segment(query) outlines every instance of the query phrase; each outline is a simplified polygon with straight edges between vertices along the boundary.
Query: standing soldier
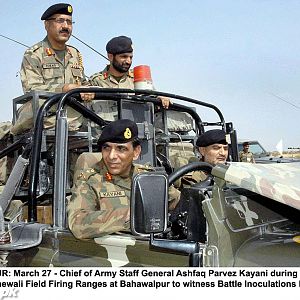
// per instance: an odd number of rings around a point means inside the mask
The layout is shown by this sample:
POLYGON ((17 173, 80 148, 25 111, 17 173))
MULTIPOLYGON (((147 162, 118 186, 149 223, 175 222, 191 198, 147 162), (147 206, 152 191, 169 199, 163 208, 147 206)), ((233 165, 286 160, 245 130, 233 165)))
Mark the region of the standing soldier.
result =
MULTIPOLYGON (((115 88, 134 89, 133 76, 133 72, 130 68, 132 63, 133 53, 132 42, 130 38, 125 36, 120 36, 112 39, 107 43, 106 48, 107 54, 110 64, 105 67, 103 71, 93 74, 90 78, 90 84, 93 86, 97 86, 105 88, 115 88)), ((116 119, 117 115, 117 102, 110 100, 105 101, 96 101, 91 105, 93 110, 103 118, 111 121, 116 119)))
MULTIPOLYGON (((27 50, 24 55, 21 70, 21 80, 24 93, 35 90, 51 92, 67 92, 71 90, 87 83, 84 77, 84 71, 81 53, 75 48, 66 44, 72 33, 73 20, 72 19, 73 9, 70 4, 61 3, 50 6, 41 17, 44 22, 47 35, 44 39, 27 50)), ((29 102, 20 108, 18 120, 12 129, 12 134, 18 134, 25 130, 32 128, 32 112, 31 103, 29 102)), ((81 125, 81 116, 72 109, 68 109, 69 128, 75 130, 81 125)), ((55 119, 53 116, 50 120, 48 117, 45 127, 53 127, 55 123, 55 119)), ((93 97, 91 93, 80 94, 83 100, 89 100, 93 97)))
POLYGON ((241 162, 255 163, 255 162, 253 153, 249 151, 249 142, 244 142, 243 145, 243 151, 240 151, 239 155, 240 159, 240 163, 241 162))
POLYGON ((133 72, 130 68, 132 64, 133 54, 132 40, 128 37, 125 36, 113 37, 107 44, 106 49, 107 53, 110 63, 103 71, 96 73, 90 77, 90 81, 91 85, 103 87, 108 88, 121 88, 134 89, 133 78, 133 72))
MULTIPOLYGON (((134 79, 133 72, 130 68, 132 64, 133 56, 133 47, 131 38, 124 36, 119 36, 111 39, 106 46, 107 55, 110 63, 103 71, 93 74, 90 78, 90 84, 93 86, 97 86, 105 88, 115 88, 134 89, 134 79)), ((103 118, 107 120, 115 120, 117 116, 117 105, 115 101, 110 100, 106 101, 95 101, 92 105, 92 109, 103 118)), ((158 99, 160 99, 164 108, 168 109, 170 101, 169 98, 159 96, 158 99)))

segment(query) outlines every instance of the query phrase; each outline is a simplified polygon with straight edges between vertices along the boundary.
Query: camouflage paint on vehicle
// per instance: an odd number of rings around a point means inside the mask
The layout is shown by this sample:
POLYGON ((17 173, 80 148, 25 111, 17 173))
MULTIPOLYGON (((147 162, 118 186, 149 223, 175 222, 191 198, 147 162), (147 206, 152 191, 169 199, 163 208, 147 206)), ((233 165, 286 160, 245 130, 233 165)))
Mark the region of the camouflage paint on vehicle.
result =
POLYGON ((226 171, 224 179, 241 187, 280 202, 286 204, 300 210, 300 188, 299 184, 300 180, 300 163, 293 163, 288 165, 284 164, 255 164, 231 163, 226 171))

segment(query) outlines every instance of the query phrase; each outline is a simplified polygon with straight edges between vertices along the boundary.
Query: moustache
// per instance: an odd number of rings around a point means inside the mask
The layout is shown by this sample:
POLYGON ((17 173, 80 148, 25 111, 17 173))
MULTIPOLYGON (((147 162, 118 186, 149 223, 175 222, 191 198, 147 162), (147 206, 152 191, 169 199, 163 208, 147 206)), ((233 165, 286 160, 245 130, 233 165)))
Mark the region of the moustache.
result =
POLYGON ((60 33, 66 33, 70 34, 70 31, 67 29, 63 29, 58 32, 60 33))

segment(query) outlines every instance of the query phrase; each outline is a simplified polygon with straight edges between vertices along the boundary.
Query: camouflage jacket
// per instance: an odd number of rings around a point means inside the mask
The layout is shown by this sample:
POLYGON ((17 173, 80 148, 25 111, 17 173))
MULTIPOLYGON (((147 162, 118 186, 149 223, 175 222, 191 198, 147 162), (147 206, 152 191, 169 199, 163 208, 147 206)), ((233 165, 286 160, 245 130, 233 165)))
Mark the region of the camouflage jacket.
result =
POLYGON ((244 162, 253 163, 255 162, 253 153, 251 152, 246 153, 243 151, 242 150, 239 154, 240 160, 240 162, 244 162))
MULTIPOLYGON (((115 232, 129 229, 130 205, 130 195, 132 178, 135 174, 152 170, 151 167, 140 165, 133 165, 130 176, 126 178, 110 175, 102 160, 95 167, 87 169, 79 174, 72 189, 72 195, 67 209, 68 213, 68 219, 69 227, 75 237, 82 239, 98 237, 115 232)), ((172 209, 176 205, 179 199, 180 193, 174 189, 170 197, 172 209)))
MULTIPOLYGON (((90 77, 89 81, 90 85, 95 86, 106 88, 115 88, 134 89, 133 78, 133 70, 128 72, 118 81, 110 74, 108 70, 109 66, 108 66, 102 71, 94 74, 90 77)), ((117 102, 112 100, 100 101, 92 101, 91 107, 94 112, 104 119, 109 121, 113 121, 117 119, 118 112, 117 109, 117 102)))
POLYGON ((181 178, 181 188, 188 187, 199 182, 203 181, 207 178, 207 174, 205 172, 201 171, 196 171, 189 173, 185 175, 181 178))
POLYGON ((72 83, 83 84, 87 84, 87 82, 84 78, 84 71, 81 54, 77 49, 71 46, 66 46, 66 51, 64 63, 58 58, 56 53, 51 47, 49 40, 48 41, 47 36, 44 40, 27 49, 24 55, 21 68, 21 80, 24 93, 34 90, 38 90, 52 92, 62 92, 63 85, 72 83))
POLYGON ((123 76, 118 82, 108 71, 109 67, 108 66, 102 71, 94 74, 90 77, 89 82, 90 80, 90 85, 95 86, 97 86, 105 88, 119 88, 134 89, 133 76, 133 71, 131 70, 125 74, 123 76))

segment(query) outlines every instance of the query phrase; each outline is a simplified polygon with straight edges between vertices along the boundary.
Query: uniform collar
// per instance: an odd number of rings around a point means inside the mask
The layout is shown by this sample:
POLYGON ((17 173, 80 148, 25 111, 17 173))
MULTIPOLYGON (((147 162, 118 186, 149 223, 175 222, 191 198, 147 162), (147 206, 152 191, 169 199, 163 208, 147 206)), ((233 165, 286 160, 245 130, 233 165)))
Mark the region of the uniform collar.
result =
POLYGON ((104 163, 103 159, 102 158, 99 164, 99 173, 103 176, 105 181, 111 182, 113 184, 117 185, 126 189, 131 189, 131 185, 132 179, 133 176, 138 173, 138 167, 134 165, 132 165, 131 169, 130 174, 129 176, 125 178, 118 175, 112 175, 109 173, 107 168, 104 163))
MULTIPOLYGON (((45 55, 47 56, 51 56, 53 55, 56 59, 56 54, 54 49, 53 49, 51 44, 47 36, 46 36, 42 42, 45 50, 45 55)), ((65 49, 66 53, 66 59, 67 61, 70 57, 74 57, 73 56, 71 52, 70 48, 67 44, 65 49)))
POLYGON ((110 78, 108 79, 114 82, 118 83, 122 81, 128 77, 133 77, 131 76, 132 72, 131 70, 130 70, 123 75, 118 82, 115 78, 117 78, 109 72, 109 67, 111 66, 107 65, 102 72, 102 73, 104 77, 104 79, 110 78))

